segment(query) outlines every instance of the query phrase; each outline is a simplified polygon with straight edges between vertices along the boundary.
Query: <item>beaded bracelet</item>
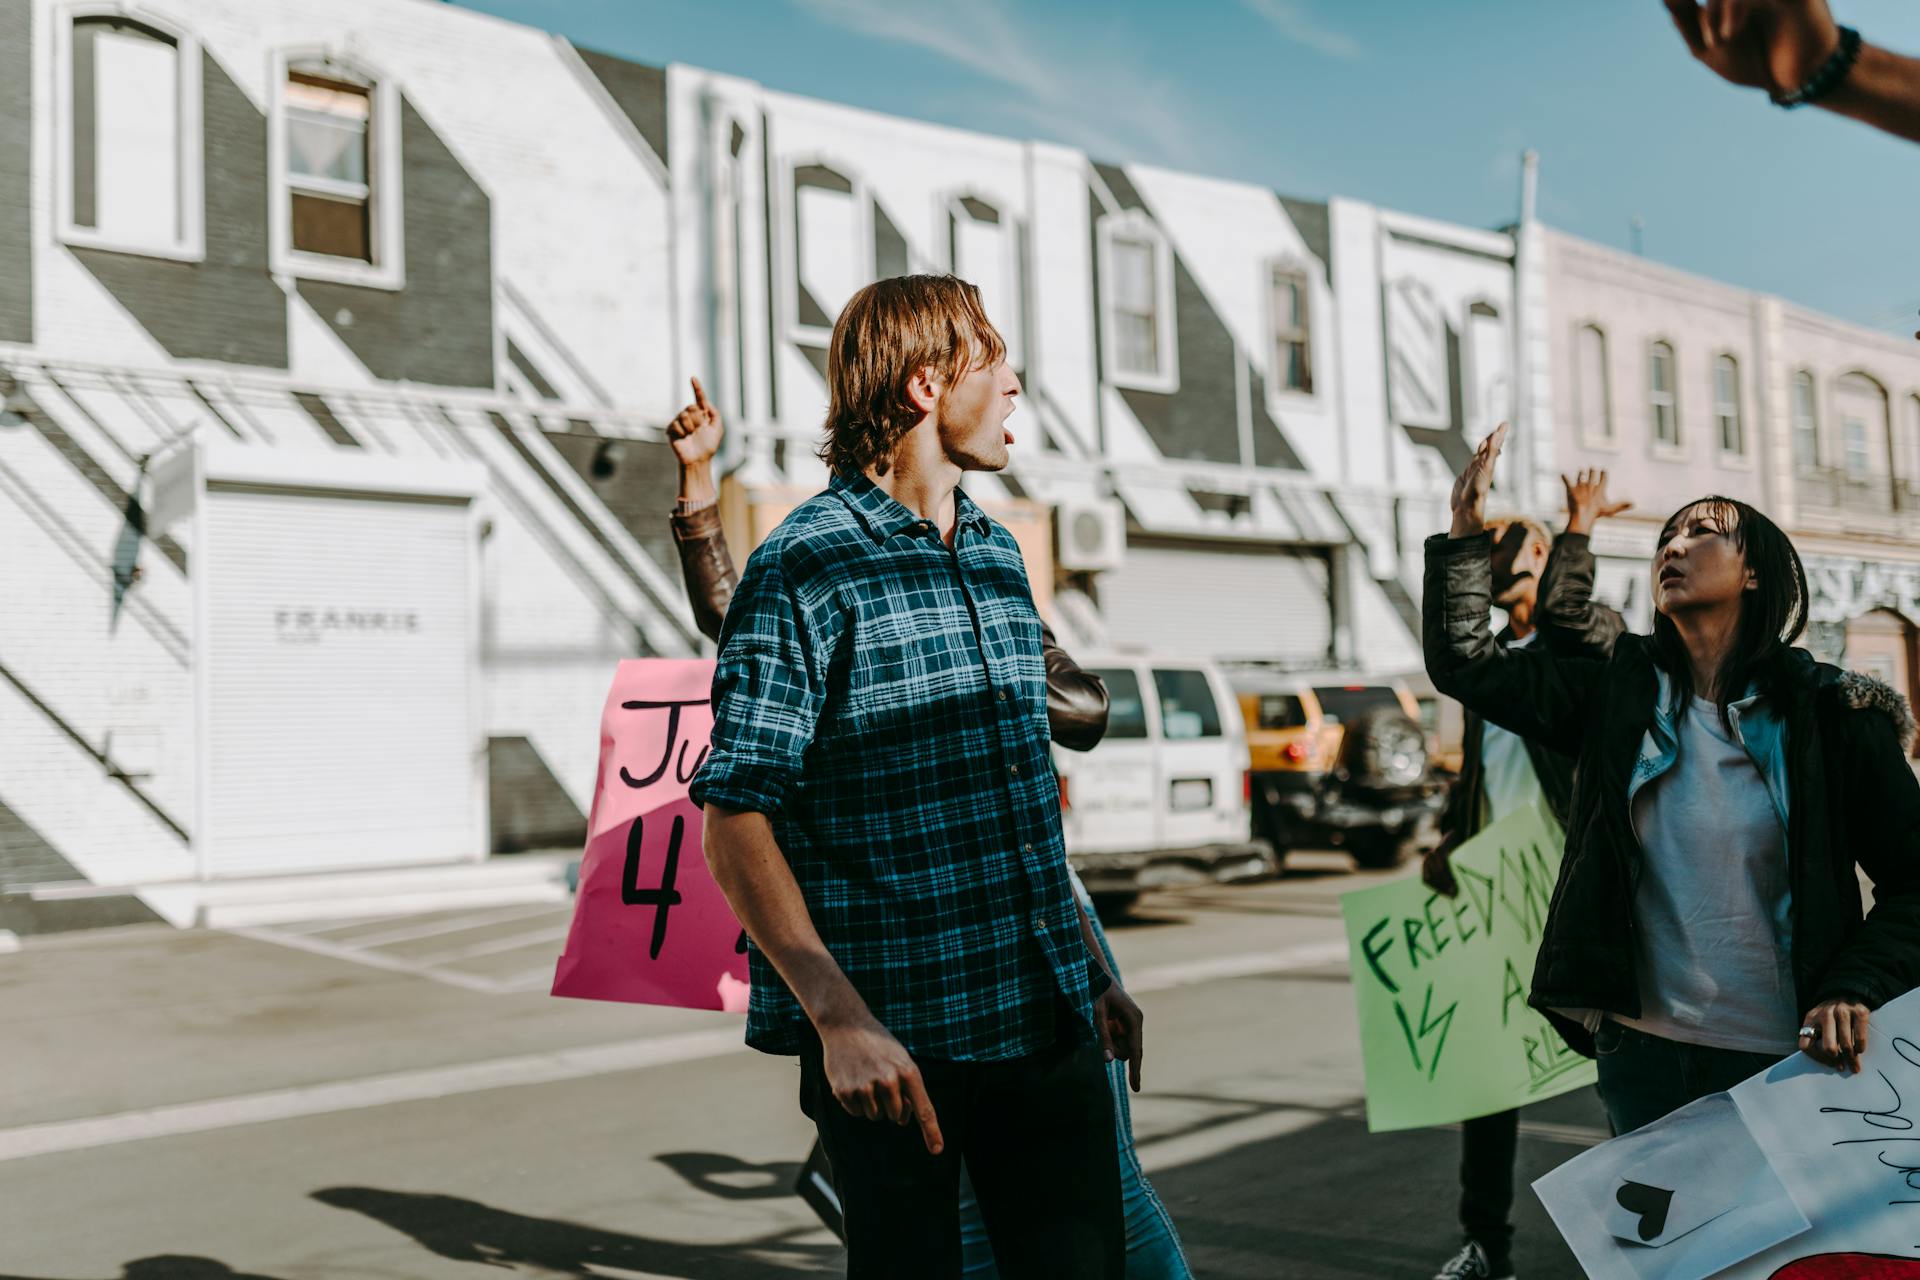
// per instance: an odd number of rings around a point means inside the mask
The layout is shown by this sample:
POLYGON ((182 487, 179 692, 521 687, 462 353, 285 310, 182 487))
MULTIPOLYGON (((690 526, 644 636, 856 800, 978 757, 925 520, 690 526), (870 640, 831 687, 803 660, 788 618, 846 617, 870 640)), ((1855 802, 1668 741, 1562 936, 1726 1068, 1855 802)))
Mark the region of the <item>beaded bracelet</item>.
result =
POLYGON ((1857 30, 1843 26, 1838 28, 1839 46, 1801 88, 1782 94, 1770 94, 1771 102, 1783 108, 1789 109, 1816 102, 1827 95, 1843 81, 1858 58, 1861 47, 1861 38, 1857 30))

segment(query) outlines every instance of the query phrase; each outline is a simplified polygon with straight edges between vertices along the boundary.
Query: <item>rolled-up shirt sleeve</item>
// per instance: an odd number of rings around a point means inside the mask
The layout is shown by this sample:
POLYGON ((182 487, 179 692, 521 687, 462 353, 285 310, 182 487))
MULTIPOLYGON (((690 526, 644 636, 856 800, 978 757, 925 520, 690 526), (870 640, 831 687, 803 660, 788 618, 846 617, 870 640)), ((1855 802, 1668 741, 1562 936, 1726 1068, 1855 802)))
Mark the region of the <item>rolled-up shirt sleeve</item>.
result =
POLYGON ((750 558, 727 612, 711 690, 713 722, 710 755, 690 786, 690 797, 699 805, 717 804, 733 810, 777 815, 800 780, 804 755, 812 741, 824 699, 823 669, 815 660, 805 611, 783 569, 778 547, 766 545, 750 558))

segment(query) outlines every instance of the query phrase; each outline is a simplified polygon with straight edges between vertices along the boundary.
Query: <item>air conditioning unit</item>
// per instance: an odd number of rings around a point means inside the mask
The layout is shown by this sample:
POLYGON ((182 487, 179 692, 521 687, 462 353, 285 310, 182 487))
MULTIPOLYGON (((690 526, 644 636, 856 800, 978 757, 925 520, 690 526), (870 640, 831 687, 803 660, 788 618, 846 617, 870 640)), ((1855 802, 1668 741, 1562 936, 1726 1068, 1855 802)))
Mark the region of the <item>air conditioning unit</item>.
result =
POLYGON ((1069 571, 1099 571, 1117 568, 1124 558, 1126 542, 1126 513, 1122 504, 1113 498, 1087 501, 1065 501, 1056 507, 1059 568, 1069 571))

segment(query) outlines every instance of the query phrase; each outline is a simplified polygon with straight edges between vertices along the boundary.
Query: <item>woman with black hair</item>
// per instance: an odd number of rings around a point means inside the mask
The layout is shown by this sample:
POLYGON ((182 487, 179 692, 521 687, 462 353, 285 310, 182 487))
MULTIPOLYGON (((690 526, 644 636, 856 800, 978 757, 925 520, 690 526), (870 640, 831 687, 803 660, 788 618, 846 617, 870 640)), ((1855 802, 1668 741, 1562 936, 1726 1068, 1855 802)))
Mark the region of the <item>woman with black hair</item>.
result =
POLYGON ((1599 1058, 1601 1094, 1616 1134, 1633 1130, 1696 1098, 1729 1087, 1798 1048, 1826 1064, 1856 1072, 1868 1039, 1869 1010, 1920 984, 1920 786, 1905 759, 1914 724, 1904 699, 1879 681, 1817 662, 1793 644, 1806 624, 1807 578, 1792 543, 1772 521, 1746 503, 1714 496, 1684 506, 1663 528, 1653 562, 1654 635, 1621 637, 1610 659, 1556 657, 1551 648, 1505 649, 1494 643, 1488 619, 1491 564, 1483 510, 1505 425, 1480 445, 1454 486, 1452 531, 1427 543, 1423 636, 1434 686, 1495 723, 1579 760, 1562 871, 1542 935, 1530 997, 1576 1049, 1599 1058), (1864 917, 1856 865, 1874 881, 1875 906, 1864 917))

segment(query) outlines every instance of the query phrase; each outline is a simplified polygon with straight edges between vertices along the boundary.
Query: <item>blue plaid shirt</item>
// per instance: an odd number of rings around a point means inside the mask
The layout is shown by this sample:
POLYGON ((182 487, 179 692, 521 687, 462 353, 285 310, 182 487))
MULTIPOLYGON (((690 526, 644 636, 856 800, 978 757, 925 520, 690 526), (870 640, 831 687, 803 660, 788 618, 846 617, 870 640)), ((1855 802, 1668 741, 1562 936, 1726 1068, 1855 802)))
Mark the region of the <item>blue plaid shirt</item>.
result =
MULTIPOLYGON (((882 1024, 912 1053, 939 1059, 986 1061, 1023 1056, 1056 1042, 1061 998, 1092 1039, 1088 956, 1069 884, 1049 742, 1039 621, 1016 540, 959 492, 955 545, 864 477, 834 477, 828 490, 798 507, 750 557, 726 615, 712 691, 712 752, 690 788, 696 802, 767 814, 824 944, 882 1024)), ((807 1033, 804 1011, 764 955, 751 947, 748 1045, 772 1053, 797 1053, 807 1033)))

